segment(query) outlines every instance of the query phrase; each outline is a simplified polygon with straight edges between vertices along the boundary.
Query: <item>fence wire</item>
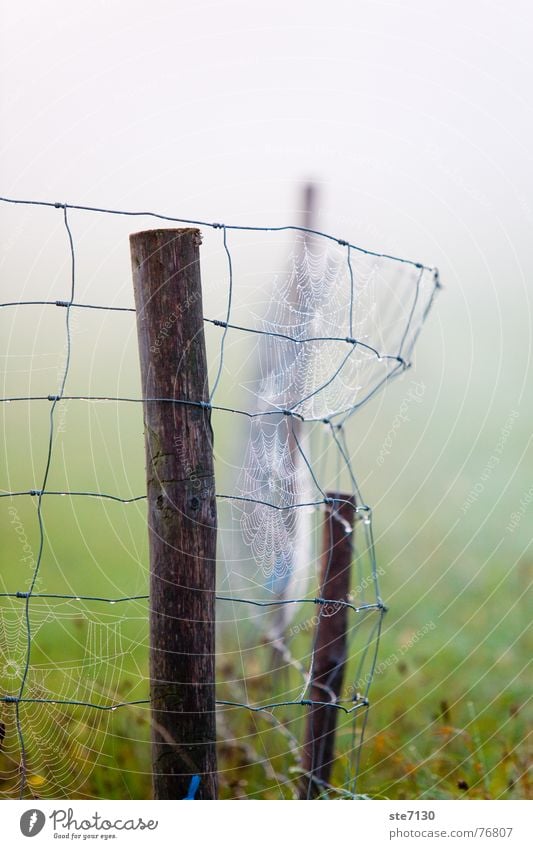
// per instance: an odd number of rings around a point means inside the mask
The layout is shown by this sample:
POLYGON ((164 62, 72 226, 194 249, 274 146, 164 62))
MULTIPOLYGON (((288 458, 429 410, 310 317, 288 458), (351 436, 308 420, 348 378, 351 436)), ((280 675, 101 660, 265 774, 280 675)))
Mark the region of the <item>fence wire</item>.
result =
MULTIPOLYGON (((252 522, 253 534, 249 549, 261 567, 263 579, 277 581, 273 598, 218 593, 217 601, 267 610, 301 606, 318 610, 308 669, 292 656, 283 627, 274 639, 288 663, 301 670, 303 685, 294 698, 277 698, 258 704, 246 698, 216 699, 220 708, 239 708, 268 715, 268 721, 283 726, 272 712, 280 708, 323 706, 353 716, 353 753, 346 788, 337 788, 340 797, 354 798, 369 707, 369 691, 375 669, 385 605, 380 592, 372 526, 372 510, 362 497, 351 462, 345 427, 351 416, 374 396, 384 384, 410 367, 412 351, 440 286, 437 268, 386 254, 374 252, 318 230, 293 225, 269 227, 234 225, 176 217, 152 212, 137 212, 58 202, 0 198, 1 204, 48 208, 62 217, 70 268, 70 289, 65 300, 10 300, 0 304, 0 308, 39 306, 64 309, 65 357, 57 387, 50 394, 5 395, 0 403, 49 403, 49 421, 43 473, 38 487, 0 492, 0 498, 33 497, 39 534, 38 550, 28 587, 0 593, 1 598, 21 600, 25 631, 24 660, 16 693, 0 695, 0 702, 13 707, 20 754, 19 797, 36 794, 28 783, 29 763, 22 705, 30 704, 80 706, 98 711, 110 711, 150 703, 149 699, 94 701, 34 696, 28 689, 33 640, 32 599, 111 605, 150 601, 147 594, 109 596, 38 592, 46 536, 43 509, 44 499, 63 496, 115 501, 125 505, 147 499, 145 493, 130 497, 105 492, 49 488, 58 404, 69 401, 145 404, 154 401, 197 406, 219 413, 245 417, 256 429, 250 439, 253 463, 247 462, 248 486, 236 486, 236 491, 216 494, 218 500, 236 504, 245 533, 252 522), (70 223, 70 212, 101 216, 146 217, 169 223, 220 231, 227 265, 227 295, 224 319, 204 317, 205 323, 221 330, 216 372, 208 402, 176 398, 150 398, 109 395, 65 394, 72 358, 71 316, 75 310, 135 313, 135 308, 77 301, 77 251, 70 223), (280 567, 281 545, 295 540, 287 515, 341 505, 345 497, 328 495, 304 438, 302 426, 325 425, 325 438, 334 448, 338 470, 347 473, 364 539, 364 550, 370 565, 372 598, 332 599, 306 593, 290 595, 291 564, 280 567), (308 267, 296 270, 292 284, 300 299, 300 305, 292 303, 281 318, 263 317, 254 328, 232 320, 236 286, 230 234, 237 231, 252 233, 290 233, 299 239, 308 267), (344 606, 355 617, 370 613, 377 617, 363 646, 348 698, 310 699, 316 641, 323 615, 344 606), (377 340, 358 333, 360 305, 354 255, 386 263, 388 268, 408 270, 410 277, 409 303, 402 302, 404 317, 390 349, 384 346, 392 324, 390 315, 385 322, 385 332, 377 340), (229 333, 253 335, 260 343, 281 346, 267 357, 268 363, 250 395, 252 402, 245 408, 217 403, 226 362, 229 333), (332 305, 329 291, 317 320, 306 297, 316 297, 304 291, 309 282, 323 286, 343 273, 345 294, 338 310, 348 320, 340 326, 333 316, 336 332, 325 334, 320 320, 332 305), (288 465, 297 459, 315 494, 303 499, 294 496, 309 492, 311 487, 294 484, 289 494, 277 481, 272 498, 265 497, 264 477, 273 470, 279 473, 284 438, 292 444, 288 465), (344 259, 318 267, 311 248, 327 243, 344 252, 344 259), (385 364, 383 374, 370 373, 376 363, 385 364), (272 563, 270 573, 265 567, 266 550, 272 563), (358 737, 354 718, 361 716, 358 737), (279 390, 280 375, 284 376, 284 391, 279 390), (279 523, 266 517, 280 513, 279 523), (368 661, 368 673, 361 679, 363 667, 368 661), (345 345, 345 353, 337 359, 338 350, 345 345), (362 680, 362 692, 355 685, 362 680)), ((285 295, 282 283, 273 297, 274 312, 285 295)), ((287 726, 281 729, 290 738, 293 752, 297 743, 287 726)), ((367 316, 372 317, 374 306, 369 304, 367 316)))

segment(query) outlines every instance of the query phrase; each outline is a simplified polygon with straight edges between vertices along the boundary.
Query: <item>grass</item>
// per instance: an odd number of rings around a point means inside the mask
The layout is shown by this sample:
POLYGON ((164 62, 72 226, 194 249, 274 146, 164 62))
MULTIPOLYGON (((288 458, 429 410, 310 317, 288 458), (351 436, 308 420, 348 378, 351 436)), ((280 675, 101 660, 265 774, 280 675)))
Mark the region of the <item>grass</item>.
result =
MULTIPOLYGON (((413 607, 410 586, 397 588, 393 607, 386 617, 361 764, 358 791, 372 798, 529 798, 527 718, 529 697, 521 671, 531 657, 523 633, 527 619, 525 603, 515 604, 511 616, 494 618, 494 602, 500 582, 495 569, 474 592, 463 593, 464 578, 456 571, 447 581, 448 596, 455 599, 451 616, 448 597, 431 592, 413 607)), ((151 792, 148 712, 145 705, 104 714, 90 709, 31 706, 21 711, 29 749, 30 787, 34 795, 48 797, 147 798, 151 792)), ((146 697, 147 643, 144 602, 121 613, 116 607, 33 601, 35 639, 28 689, 37 697, 57 693, 70 698, 86 698, 100 703, 146 697), (99 662, 98 651, 109 658, 99 662)), ((221 798, 292 798, 298 775, 298 741, 302 739, 305 707, 284 708, 265 716, 228 708, 219 717, 221 798)), ((239 647, 229 617, 219 636, 219 698, 242 698, 244 666, 247 698, 258 703, 277 693, 296 699, 302 678, 292 670, 269 675, 271 657, 257 620, 238 622, 239 647)), ((2 686, 14 688, 25 650, 20 600, 3 600, 2 686)), ((1 707, 5 736, 0 754, 0 793, 6 798, 12 796, 17 777, 18 749, 11 705, 1 707)), ((341 720, 338 735, 339 756, 331 783, 346 791, 354 788, 349 780, 354 744, 350 723, 341 720)), ((115 562, 113 589, 126 588, 128 567, 109 546, 106 562, 115 562)), ((310 630, 302 629, 289 644, 294 657, 309 658, 310 630)), ((19 542, 4 521, 3 535, 9 541, 8 562, 16 561, 19 542)), ((362 639, 360 633, 352 642, 351 676, 362 639)), ((3 569, 4 587, 16 580, 16 570, 3 569)), ((76 558, 76 543, 66 541, 66 557, 76 558)), ((507 587, 514 600, 521 587, 507 587)), ((55 584, 48 573, 47 590, 55 584)), ((424 586, 419 582, 420 599, 424 597, 424 586)))

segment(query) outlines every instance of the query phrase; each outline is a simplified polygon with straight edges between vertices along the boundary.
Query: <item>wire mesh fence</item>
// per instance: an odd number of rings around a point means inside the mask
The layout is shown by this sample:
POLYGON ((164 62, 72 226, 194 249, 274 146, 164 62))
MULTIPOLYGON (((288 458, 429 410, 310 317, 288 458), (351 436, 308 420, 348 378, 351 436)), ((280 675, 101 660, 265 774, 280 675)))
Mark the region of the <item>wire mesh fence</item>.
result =
MULTIPOLYGON (((370 506, 365 503, 353 468, 348 433, 353 414, 393 378, 410 367, 412 351, 440 284, 436 268, 368 250, 316 230, 297 226, 242 226, 63 203, 0 198, 4 208, 33 207, 40 219, 60 216, 69 278, 61 297, 21 299, 16 278, 9 280, 11 294, 0 304, 1 314, 20 310, 59 311, 63 326, 59 365, 36 370, 32 358, 24 376, 30 391, 20 392, 21 371, 4 374, 5 449, 25 428, 38 430, 41 442, 39 475, 17 486, 3 485, 1 496, 24 553, 12 552, 4 573, 0 638, 2 726, 5 766, 2 770, 2 794, 56 796, 78 793, 105 751, 106 726, 95 716, 137 711, 146 726, 149 709, 146 567, 127 570, 119 580, 115 562, 117 547, 133 551, 136 567, 147 562, 139 538, 114 514, 92 512, 79 562, 68 562, 74 545, 52 548, 53 539, 64 540, 69 526, 80 525, 80 503, 137 505, 136 523, 142 528, 145 493, 64 484, 60 475, 86 455, 85 473, 99 483, 101 462, 110 481, 119 481, 112 468, 142 460, 137 414, 153 401, 206 409, 214 428, 219 532, 217 615, 219 634, 217 697, 220 748, 229 773, 238 750, 240 768, 259 759, 265 788, 289 799, 301 775, 302 723, 307 712, 321 708, 337 712, 345 721, 338 738, 339 766, 330 782, 318 782, 318 792, 352 799, 360 791, 357 780, 385 607, 380 590, 370 506), (72 222, 81 218, 152 220, 202 228, 213 240, 204 253, 204 289, 213 312, 205 318, 212 386, 208 401, 143 397, 140 392, 117 392, 114 383, 119 364, 107 352, 92 372, 104 385, 103 391, 75 391, 88 383, 85 368, 99 346, 92 323, 84 356, 73 368, 76 315, 134 319, 135 307, 113 303, 117 292, 106 282, 110 303, 96 303, 90 296, 99 272, 85 273, 87 234, 97 254, 90 228, 78 242, 72 222), (352 588, 345 598, 328 598, 320 592, 330 567, 331 550, 320 574, 322 530, 348 501, 354 498, 354 521, 344 529, 353 536, 352 588), (349 658, 343 692, 311 696, 321 624, 341 610, 348 614, 349 658), (84 407, 113 410, 89 455, 87 423, 78 409, 84 407), (121 437, 121 408, 133 408, 137 439, 121 437), (31 502, 37 534, 34 547, 28 542, 30 514, 18 510, 19 501, 31 502), (101 518, 114 530, 113 547, 99 549, 101 518), (46 408, 47 423, 35 425, 31 415, 38 404, 46 408), (97 578, 81 565, 88 555, 101 572, 97 578), (24 408, 26 416, 5 423, 15 407, 24 408), (60 639, 43 637, 59 627, 60 639), (235 719, 244 709, 250 720, 235 719), (262 744, 267 727, 269 752, 262 744), (47 577, 57 585, 42 586, 47 577)), ((180 302, 160 328, 161 339, 169 336, 189 305, 180 302)), ((37 355, 37 331, 21 341, 9 339, 7 364, 30 342, 37 355)), ((116 356, 133 331, 112 327, 116 356)), ((129 363, 126 377, 138 390, 137 368, 129 363)), ((95 782, 90 793, 110 793, 108 785, 95 782)), ((176 435, 176 451, 187 451, 183 435, 176 435)), ((57 326, 50 332, 44 319, 44 338, 57 337, 57 326)))

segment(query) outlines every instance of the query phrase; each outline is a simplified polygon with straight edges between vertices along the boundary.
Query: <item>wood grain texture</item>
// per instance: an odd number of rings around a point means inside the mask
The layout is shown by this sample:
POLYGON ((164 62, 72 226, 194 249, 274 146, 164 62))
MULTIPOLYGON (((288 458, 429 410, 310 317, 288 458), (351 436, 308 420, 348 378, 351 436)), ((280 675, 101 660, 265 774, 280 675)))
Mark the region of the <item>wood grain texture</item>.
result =
MULTIPOLYGON (((323 545, 321 563, 321 597, 325 599, 347 601, 350 592, 351 572, 353 553, 353 530, 356 514, 356 505, 353 496, 329 492, 327 497, 341 500, 327 506, 323 532, 323 545)), ((347 627, 348 607, 332 604, 323 606, 316 628, 314 661, 310 697, 314 701, 329 702, 341 699, 345 665, 347 657, 347 627)), ((335 708, 311 706, 308 713, 302 759, 302 767, 307 773, 299 785, 299 799, 313 798, 320 792, 320 784, 312 779, 328 783, 335 755, 335 738, 339 711, 335 708)))
MULTIPOLYGON (((215 634, 216 509, 210 412, 198 406, 147 400, 144 409, 150 563, 150 679, 151 689, 154 798, 179 799, 186 796, 192 774, 201 777, 196 799, 212 799, 217 797, 216 733, 214 668, 215 634)), ((130 240, 143 398, 208 401, 208 393, 199 256, 200 232, 190 228, 151 230, 130 235, 130 240)))

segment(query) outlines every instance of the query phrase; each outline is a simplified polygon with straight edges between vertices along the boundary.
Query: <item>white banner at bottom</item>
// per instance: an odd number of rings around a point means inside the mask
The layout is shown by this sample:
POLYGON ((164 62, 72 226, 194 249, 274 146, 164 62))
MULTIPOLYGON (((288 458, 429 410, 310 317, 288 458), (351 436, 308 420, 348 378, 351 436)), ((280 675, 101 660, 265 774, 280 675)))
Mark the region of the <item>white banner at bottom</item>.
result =
POLYGON ((6 847, 31 846, 35 849, 72 844, 115 847, 119 849, 130 847, 216 847, 220 844, 236 849, 272 849, 299 844, 361 846, 365 840, 373 847, 415 846, 465 846, 468 840, 472 849, 486 847, 524 847, 533 845, 533 839, 528 820, 532 812, 527 801, 413 801, 292 802, 288 801, 270 802, 268 809, 262 801, 220 802, 160 801, 34 801, 6 801, 0 804, 2 831, 1 845, 6 847), (335 805, 335 810, 326 811, 326 805, 335 805))

